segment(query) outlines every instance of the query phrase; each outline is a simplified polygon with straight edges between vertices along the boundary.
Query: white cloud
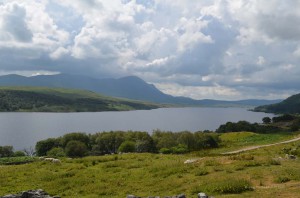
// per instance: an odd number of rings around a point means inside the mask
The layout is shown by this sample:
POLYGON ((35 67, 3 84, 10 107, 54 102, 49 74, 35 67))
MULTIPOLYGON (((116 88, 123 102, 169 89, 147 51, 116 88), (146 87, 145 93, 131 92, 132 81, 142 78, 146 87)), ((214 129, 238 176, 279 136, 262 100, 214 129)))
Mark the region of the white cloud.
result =
POLYGON ((52 59, 58 59, 69 53, 69 50, 63 47, 60 47, 58 48, 53 52, 49 55, 52 59))
POLYGON ((184 96, 196 99, 212 99, 217 98, 221 100, 224 100, 236 98, 240 98, 241 94, 237 91, 231 88, 226 87, 217 85, 213 86, 204 86, 206 87, 200 86, 183 86, 178 84, 170 83, 158 83, 154 85, 156 86, 165 93, 176 96, 184 96))
POLYGON ((266 97, 275 96, 274 91, 295 93, 296 85, 300 83, 299 77, 300 51, 299 43, 300 37, 300 26, 296 25, 300 22, 300 2, 293 0, 273 0, 269 1, 243 0, 212 0, 194 1, 172 0, 138 0, 134 1, 120 0, 63 0, 3 0, 0 5, 0 69, 14 71, 49 71, 56 70, 69 73, 76 73, 95 76, 118 77, 122 75, 137 75, 150 82, 156 83, 162 88, 172 94, 196 97, 235 98, 248 97, 252 92, 254 97, 273 92, 266 97), (283 74, 290 77, 282 78, 283 74), (284 85, 289 90, 283 89, 284 85))
POLYGON ((257 59, 257 60, 256 64, 261 66, 265 64, 266 60, 265 59, 263 56, 259 56, 257 59))

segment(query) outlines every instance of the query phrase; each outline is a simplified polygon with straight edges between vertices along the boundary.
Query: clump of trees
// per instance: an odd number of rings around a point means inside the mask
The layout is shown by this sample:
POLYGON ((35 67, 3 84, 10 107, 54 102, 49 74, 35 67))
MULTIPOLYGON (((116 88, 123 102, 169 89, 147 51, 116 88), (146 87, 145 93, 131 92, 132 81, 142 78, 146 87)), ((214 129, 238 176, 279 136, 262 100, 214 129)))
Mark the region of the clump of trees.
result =
POLYGON ((271 123, 279 125, 282 123, 285 123, 282 125, 286 125, 284 126, 289 127, 290 131, 298 131, 300 128, 300 119, 299 115, 283 114, 284 115, 277 116, 272 118, 272 119, 268 117, 264 117, 262 120, 264 124, 271 124, 271 123))
POLYGON ((46 156, 59 157, 63 156, 76 157, 82 157, 88 155, 101 155, 122 152, 130 152, 143 153, 147 152, 152 153, 171 153, 178 154, 210 148, 218 147, 220 141, 218 137, 218 134, 205 132, 200 132, 192 133, 187 131, 175 133, 173 132, 165 132, 157 130, 152 133, 152 135, 146 132, 132 131, 117 131, 103 132, 94 134, 76 133, 70 133, 58 138, 51 138, 37 142, 36 147, 36 154, 39 156, 46 156))
POLYGON ((270 125, 263 125, 256 123, 250 123, 246 121, 240 121, 235 123, 233 122, 227 122, 226 124, 220 125, 218 129, 216 131, 217 133, 236 132, 240 132, 244 131, 260 133, 270 133, 279 132, 283 130, 279 127, 270 125))
POLYGON ((0 146, 0 158, 5 157, 19 157, 27 155, 22 151, 16 151, 14 152, 13 146, 0 146))
POLYGON ((246 121, 239 121, 235 123, 233 122, 227 122, 226 124, 220 125, 218 129, 215 131, 218 133, 235 132, 239 132, 246 131, 260 133, 273 133, 287 131, 295 131, 299 130, 300 126, 300 117, 296 115, 284 114, 285 115, 276 116, 271 119, 270 117, 264 117, 262 120, 263 124, 254 123, 250 123, 246 121))

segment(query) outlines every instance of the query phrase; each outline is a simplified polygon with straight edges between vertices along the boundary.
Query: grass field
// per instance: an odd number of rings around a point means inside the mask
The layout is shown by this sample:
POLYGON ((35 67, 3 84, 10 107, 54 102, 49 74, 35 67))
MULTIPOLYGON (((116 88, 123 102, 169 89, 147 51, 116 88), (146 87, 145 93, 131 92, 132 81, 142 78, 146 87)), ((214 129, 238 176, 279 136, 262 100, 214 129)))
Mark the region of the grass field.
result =
MULTIPOLYGON (((299 197, 300 173, 300 160, 285 159, 285 150, 297 151, 300 141, 293 143, 269 147, 246 152, 241 154, 226 156, 218 154, 223 148, 206 151, 182 155, 142 154, 122 154, 74 159, 63 158, 61 164, 54 164, 36 159, 33 163, 18 165, 0 165, 0 195, 9 194, 31 189, 43 189, 52 195, 59 195, 63 197, 103 197, 122 198, 129 194, 133 194, 144 197, 151 196, 169 196, 183 193, 190 197, 196 197, 198 192, 205 192, 216 197, 299 197), (183 164, 188 159, 198 159, 196 163, 183 164)), ((231 144, 227 148, 236 149, 251 145, 262 143, 272 143, 291 138, 292 135, 269 135, 267 139, 265 135, 247 133, 227 133, 220 137, 231 144), (243 144, 243 138, 253 142, 243 144)))

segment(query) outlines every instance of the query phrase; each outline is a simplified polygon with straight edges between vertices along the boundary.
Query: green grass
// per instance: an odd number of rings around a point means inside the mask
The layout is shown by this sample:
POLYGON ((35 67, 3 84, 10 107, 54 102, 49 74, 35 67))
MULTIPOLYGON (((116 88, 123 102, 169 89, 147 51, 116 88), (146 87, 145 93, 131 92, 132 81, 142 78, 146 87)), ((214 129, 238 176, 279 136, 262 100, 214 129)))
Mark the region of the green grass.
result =
MULTIPOLYGON (((144 197, 151 196, 171 196, 183 193, 190 197, 196 197, 198 192, 205 192, 209 195, 222 198, 229 197, 273 197, 279 195, 285 197, 297 197, 299 193, 300 177, 300 159, 291 160, 285 159, 285 148, 297 148, 300 141, 292 143, 262 148, 244 153, 227 156, 220 155, 221 148, 210 150, 213 155, 206 155, 209 150, 202 150, 202 158, 198 157, 199 153, 178 155, 146 154, 148 153, 112 155, 74 159, 62 158, 62 164, 56 164, 37 160, 29 164, 13 165, 0 165, 0 196, 31 189, 43 189, 52 195, 59 195, 63 197, 104 197, 119 198, 131 194, 144 197), (185 160, 199 158, 197 162, 189 164, 184 164, 185 160)), ((240 136, 248 140, 252 135, 261 136, 250 133, 243 134, 227 134, 223 138, 230 140, 231 148, 244 146, 240 140, 240 136)), ((269 143, 280 140, 276 133, 276 138, 270 137, 269 143)), ((256 138, 257 141, 265 142, 265 138, 256 138)), ((287 138, 283 134, 281 141, 287 138)))
POLYGON ((35 161, 35 159, 31 157, 25 156, 23 157, 6 157, 0 158, 0 165, 7 165, 22 164, 29 163, 35 161))

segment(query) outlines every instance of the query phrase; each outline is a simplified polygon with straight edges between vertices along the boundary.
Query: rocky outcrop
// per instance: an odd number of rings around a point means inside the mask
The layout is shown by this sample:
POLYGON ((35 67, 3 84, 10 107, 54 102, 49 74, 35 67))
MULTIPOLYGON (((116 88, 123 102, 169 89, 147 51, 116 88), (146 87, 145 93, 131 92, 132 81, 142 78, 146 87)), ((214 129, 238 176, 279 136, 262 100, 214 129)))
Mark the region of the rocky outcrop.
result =
POLYGON ((7 195, 0 197, 1 198, 60 198, 60 196, 53 196, 53 197, 48 194, 48 193, 41 189, 37 189, 39 190, 34 190, 24 191, 18 194, 13 194, 7 195))

